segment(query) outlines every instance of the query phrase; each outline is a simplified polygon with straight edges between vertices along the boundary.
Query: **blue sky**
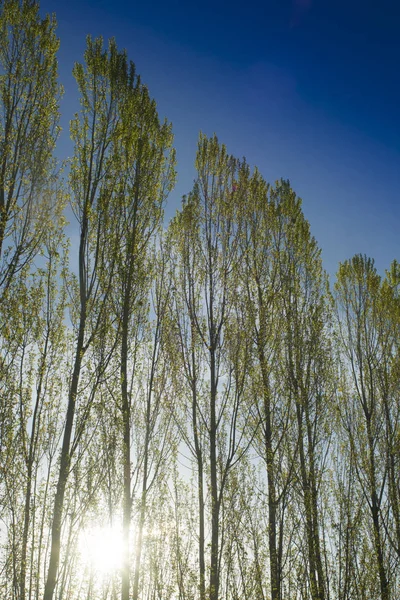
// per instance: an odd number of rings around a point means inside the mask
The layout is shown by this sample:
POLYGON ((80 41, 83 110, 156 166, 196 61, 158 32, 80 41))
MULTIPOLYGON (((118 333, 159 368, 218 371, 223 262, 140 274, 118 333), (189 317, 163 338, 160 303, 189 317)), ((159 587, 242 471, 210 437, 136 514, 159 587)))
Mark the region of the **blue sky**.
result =
POLYGON ((56 12, 61 46, 59 57, 60 78, 65 88, 62 110, 63 132, 59 147, 61 156, 72 152, 68 139, 68 123, 78 106, 76 88, 71 72, 74 61, 82 59, 86 33, 116 38, 119 47, 125 47, 157 103, 160 115, 173 122, 178 162, 178 184, 169 199, 166 211, 167 218, 173 215, 183 194, 190 190, 194 176, 194 161, 198 132, 215 133, 231 152, 257 166, 269 181, 287 177, 302 200, 304 212, 322 249, 325 266, 332 275, 336 271, 337 263, 359 252, 372 256, 381 272, 388 267, 393 258, 399 259, 400 188, 400 5, 394 0, 273 0, 237 2, 175 0, 146 2, 114 0, 42 0, 42 12, 56 12))

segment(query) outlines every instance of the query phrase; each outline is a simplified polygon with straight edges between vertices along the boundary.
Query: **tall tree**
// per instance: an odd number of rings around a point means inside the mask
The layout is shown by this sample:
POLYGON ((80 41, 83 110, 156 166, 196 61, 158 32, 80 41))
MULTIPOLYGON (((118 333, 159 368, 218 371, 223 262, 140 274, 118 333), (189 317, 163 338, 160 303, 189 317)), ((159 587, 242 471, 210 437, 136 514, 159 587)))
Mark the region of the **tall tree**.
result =
POLYGON ((56 25, 55 19, 48 16, 42 20, 39 14, 39 4, 33 0, 3 0, 0 5, 0 162, 0 297, 3 297, 12 279, 37 253, 46 228, 51 222, 54 197, 50 189, 53 150, 58 133, 58 104, 60 88, 57 82, 57 54, 59 43, 55 33, 56 25))
MULTIPOLYGON (((73 197, 72 204, 80 228, 78 266, 79 272, 72 318, 76 336, 74 365, 69 387, 66 418, 63 437, 52 521, 51 551, 44 596, 44 600, 52 600, 56 583, 60 557, 61 528, 65 493, 73 451, 77 444, 77 439, 71 444, 74 428, 76 404, 79 399, 79 383, 82 369, 86 366, 84 360, 89 350, 105 334, 108 323, 106 309, 114 275, 116 256, 114 245, 115 239, 115 205, 114 198, 119 185, 118 142, 121 134, 122 120, 120 112, 121 99, 125 97, 133 87, 133 77, 124 52, 118 52, 115 42, 111 40, 107 50, 103 50, 103 42, 101 38, 94 41, 88 36, 85 57, 86 66, 75 64, 74 73, 81 95, 81 111, 71 123, 71 136, 75 143, 75 151, 70 170, 70 184, 73 197)), ((85 410, 75 437, 82 435, 87 415, 85 410)))
POLYGON ((339 334, 342 351, 347 362, 349 375, 352 385, 348 408, 343 407, 342 413, 344 426, 353 452, 357 477, 367 503, 372 523, 371 537, 375 555, 376 574, 379 581, 381 600, 389 600, 391 594, 389 558, 387 549, 385 526, 386 498, 394 500, 394 521, 396 522, 396 498, 393 494, 398 488, 398 483, 394 482, 390 471, 397 460, 393 434, 398 424, 398 410, 396 406, 396 388, 392 387, 391 365, 396 363, 396 352, 392 342, 397 339, 397 324, 391 320, 395 287, 389 283, 396 284, 396 265, 388 279, 383 286, 372 260, 364 256, 357 255, 339 266, 335 288, 339 334), (388 491, 387 481, 391 487, 388 491))
POLYGON ((288 205, 283 186, 270 187, 256 169, 253 174, 241 182, 245 199, 239 211, 240 244, 243 257, 238 273, 241 307, 244 317, 246 331, 252 346, 251 387, 251 401, 254 428, 253 447, 265 464, 267 479, 267 504, 270 586, 271 600, 280 600, 282 592, 283 568, 283 543, 284 507, 287 500, 297 449, 291 454, 286 453, 293 423, 292 404, 284 384, 286 372, 281 366, 285 356, 284 337, 285 320, 282 308, 284 289, 281 270, 288 240, 288 228, 293 227, 291 209, 288 205))
MULTIPOLYGON (((52 156, 58 132, 58 103, 61 90, 57 81, 57 52, 59 44, 55 31, 56 19, 49 17, 42 19, 39 14, 39 4, 31 0, 3 0, 0 4, 0 241, 0 302, 2 349, 0 360, 0 370, 5 387, 2 399, 2 432, 0 436, 0 461, 5 467, 13 451, 15 461, 23 460, 19 470, 20 475, 24 470, 25 445, 30 407, 29 399, 34 369, 33 332, 38 332, 38 314, 35 309, 40 305, 40 276, 33 283, 28 272, 33 259, 43 247, 46 228, 52 229, 52 219, 57 217, 60 196, 54 193, 53 163, 52 156), (32 316, 26 322, 27 328, 26 335, 22 336, 21 325, 27 318, 25 311, 29 297, 32 302, 32 316), (19 376, 14 370, 19 362, 19 376), (13 322, 16 327, 12 333, 13 322)), ((26 559, 23 542, 21 557, 16 550, 13 558, 21 565, 20 576, 15 573, 14 594, 21 582, 21 593, 24 598, 23 582, 26 559)), ((26 538, 26 525, 21 537, 26 538)), ((23 489, 26 483, 18 478, 23 489)), ((13 513, 18 507, 14 502, 13 513)), ((13 487, 17 488, 16 478, 13 487)))
MULTIPOLYGON (((56 404, 54 396, 62 373, 61 366, 62 356, 65 360, 65 339, 64 316, 66 305, 66 291, 64 285, 59 285, 57 278, 62 277, 65 266, 65 257, 61 254, 64 242, 61 222, 61 226, 56 224, 47 232, 45 243, 47 264, 45 269, 38 271, 42 280, 38 286, 34 279, 33 285, 43 290, 43 294, 39 326, 41 331, 36 333, 35 342, 38 346, 39 356, 34 396, 31 403, 27 402, 25 406, 21 406, 20 415, 31 416, 31 426, 27 428, 27 423, 21 423, 23 454, 26 467, 25 500, 23 519, 24 524, 23 529, 20 561, 21 565, 19 599, 25 600, 26 592, 26 584, 28 541, 34 503, 32 499, 36 479, 42 453, 47 442, 42 422, 50 412, 49 408, 46 409, 46 403, 52 402, 56 404), (31 413, 29 404, 34 405, 31 413)), ((34 540, 34 531, 31 536, 34 540)))
POLYGON ((139 584, 145 567, 142 568, 142 557, 145 544, 145 526, 151 531, 157 530, 157 522, 153 522, 150 502, 157 503, 158 491, 163 489, 169 475, 168 463, 176 445, 176 437, 172 424, 172 417, 170 408, 171 384, 169 375, 170 371, 165 350, 166 336, 166 317, 171 299, 171 283, 168 279, 167 263, 162 244, 157 242, 158 250, 154 250, 150 262, 154 280, 151 290, 150 312, 155 316, 147 325, 148 333, 147 339, 140 353, 142 367, 135 370, 136 379, 143 382, 135 385, 138 391, 133 408, 133 413, 135 448, 135 466, 133 470, 138 489, 133 491, 132 496, 136 495, 138 507, 134 549, 133 600, 137 600, 140 596, 139 584))
MULTIPOLYGON (((190 430, 183 432, 196 462, 198 477, 200 598, 206 598, 205 580, 206 570, 205 540, 206 494, 208 488, 211 539, 209 561, 209 577, 208 598, 215 600, 219 597, 221 559, 220 516, 229 473, 244 452, 245 417, 240 426, 244 396, 248 347, 234 303, 235 285, 232 273, 239 258, 239 235, 235 220, 235 196, 240 167, 239 161, 228 155, 224 146, 220 145, 216 137, 210 138, 200 135, 196 164, 198 174, 193 191, 184 201, 182 210, 175 218, 170 229, 172 241, 174 284, 176 302, 174 320, 176 364, 186 383, 183 419, 189 416, 190 430)), ((182 430, 188 427, 181 421, 182 430)))
POLYGON ((284 346, 284 374, 287 392, 293 400, 296 429, 296 442, 297 461, 296 478, 304 511, 306 550, 305 562, 311 600, 323 600, 328 597, 327 580, 324 564, 320 502, 320 492, 329 435, 327 424, 333 396, 333 382, 330 357, 331 352, 328 334, 329 316, 329 306, 327 300, 327 278, 322 266, 320 251, 301 210, 301 201, 290 187, 288 182, 282 181, 276 188, 276 197, 279 201, 284 223, 284 237, 279 269, 282 288, 282 315, 285 325, 283 332, 284 346))
POLYGON ((379 361, 377 365, 377 374, 378 378, 377 387, 383 406, 385 429, 383 448, 386 458, 387 479, 389 506, 388 516, 383 523, 390 543, 397 556, 397 564, 400 559, 400 481, 398 475, 400 464, 400 456, 399 431, 400 426, 399 379, 400 355, 399 349, 400 331, 400 267, 398 261, 393 261, 390 270, 386 271, 386 276, 382 282, 380 289, 379 297, 375 300, 379 308, 377 324, 377 333, 379 348, 379 361))
MULTIPOLYGON (((160 227, 165 199, 173 186, 175 177, 172 126, 166 122, 160 124, 155 102, 150 97, 147 89, 135 75, 132 62, 129 67, 131 80, 129 92, 121 99, 119 109, 121 116, 121 134, 116 148, 121 170, 114 210, 117 217, 117 226, 115 231, 117 260, 115 285, 118 293, 114 294, 115 318, 119 334, 120 356, 121 406, 123 426, 124 500, 123 508, 124 558, 122 581, 122 600, 128 600, 130 584, 129 541, 130 533, 132 494, 131 474, 132 400, 132 376, 135 372, 135 358, 142 329, 145 325, 147 318, 148 295, 151 282, 149 275, 153 269, 149 252, 153 242, 153 236, 160 227)), ((138 553, 133 597, 137 599, 140 557, 138 553)), ((157 306, 158 329, 154 346, 159 347, 159 332, 161 325, 160 307, 157 306)), ((149 391, 149 411, 153 392, 152 384, 149 391)), ((146 491, 148 472, 142 481, 146 491)), ((152 364, 152 381, 156 366, 152 364)), ((161 302, 161 291, 159 290, 159 302, 161 302)))
MULTIPOLYGON (((41 267, 34 272, 27 265, 10 284, 7 293, 7 302, 0 305, 1 323, 1 351, 0 358, 2 398, 1 408, 0 461, 4 469, 0 490, 4 485, 10 499, 11 489, 17 492, 11 505, 3 505, 6 514, 9 510, 18 516, 17 523, 19 533, 15 537, 15 558, 18 564, 19 574, 15 573, 16 587, 13 594, 24 599, 28 557, 32 563, 34 554, 33 547, 36 534, 31 520, 41 512, 40 504, 36 509, 35 489, 41 477, 40 470, 46 468, 41 461, 50 437, 54 437, 54 431, 45 431, 43 424, 45 418, 51 425, 59 398, 55 391, 62 378, 61 357, 65 358, 64 324, 65 296, 64 286, 59 284, 59 277, 65 266, 65 257, 63 253, 63 219, 60 213, 59 218, 46 233, 42 247, 41 267)), ((11 525, 8 533, 16 534, 16 529, 11 525)))

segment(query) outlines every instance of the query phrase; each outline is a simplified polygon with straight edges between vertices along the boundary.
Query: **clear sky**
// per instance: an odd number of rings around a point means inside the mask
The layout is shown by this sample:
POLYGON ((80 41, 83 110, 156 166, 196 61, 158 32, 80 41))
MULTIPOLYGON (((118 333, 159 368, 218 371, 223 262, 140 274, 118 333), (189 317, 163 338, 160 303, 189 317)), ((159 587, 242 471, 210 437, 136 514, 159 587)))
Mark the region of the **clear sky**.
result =
POLYGON ((166 212, 167 218, 174 214, 182 195, 190 190, 194 176, 194 160, 199 129, 210 135, 215 132, 230 152, 257 166, 269 181, 287 177, 303 202, 303 209, 323 252, 324 263, 331 275, 336 271, 337 263, 359 252, 373 256, 381 273, 395 257, 400 260, 400 5, 397 0, 299 0, 229 1, 153 0, 140 2, 128 0, 41 0, 41 12, 56 12, 61 46, 59 57, 60 78, 66 90, 62 105, 64 129, 58 153, 71 154, 68 140, 68 123, 78 106, 76 86, 70 72, 75 60, 82 60, 86 34, 115 37, 119 47, 126 49, 157 103, 161 119, 165 116, 173 123, 178 162, 178 184, 169 199, 166 212))

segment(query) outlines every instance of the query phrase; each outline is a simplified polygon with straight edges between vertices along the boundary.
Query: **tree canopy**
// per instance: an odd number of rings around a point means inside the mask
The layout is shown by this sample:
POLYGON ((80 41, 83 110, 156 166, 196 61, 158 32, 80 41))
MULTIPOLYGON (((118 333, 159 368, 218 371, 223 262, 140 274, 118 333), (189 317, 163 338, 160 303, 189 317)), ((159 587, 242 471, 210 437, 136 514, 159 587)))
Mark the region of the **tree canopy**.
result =
POLYGON ((383 276, 377 272, 373 259, 359 254, 340 264, 332 286, 324 269, 319 246, 302 211, 302 202, 288 181, 267 182, 258 169, 231 154, 216 136, 199 135, 193 186, 168 224, 164 220, 164 206, 177 178, 172 124, 159 118, 156 103, 126 53, 114 41, 88 37, 83 61, 73 68, 81 109, 69 121, 74 150, 64 178, 56 157, 61 86, 58 81, 56 19, 42 16, 35 0, 1 0, 0 9, 0 597, 9 600, 222 600, 398 600, 400 585, 400 266, 395 259, 383 276), (73 217, 73 241, 67 237, 66 207, 73 217))

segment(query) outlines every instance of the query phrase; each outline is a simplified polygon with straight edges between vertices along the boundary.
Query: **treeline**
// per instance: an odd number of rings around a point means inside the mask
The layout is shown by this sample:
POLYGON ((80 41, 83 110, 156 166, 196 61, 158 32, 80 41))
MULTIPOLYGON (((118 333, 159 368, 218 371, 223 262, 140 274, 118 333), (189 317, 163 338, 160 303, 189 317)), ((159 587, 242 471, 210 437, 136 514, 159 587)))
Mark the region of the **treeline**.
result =
POLYGON ((83 63, 73 67, 81 104, 69 127, 74 149, 63 178, 53 154, 58 136, 60 88, 57 73, 58 42, 54 17, 40 18, 38 4, 31 0, 0 1, 0 131, 0 598, 6 600, 219 600, 397 600, 400 596, 400 294, 400 265, 395 261, 382 279, 370 258, 357 256, 339 265, 336 282, 330 289, 319 248, 302 213, 301 202, 286 180, 269 185, 257 169, 230 155, 216 137, 199 136, 194 187, 166 229, 162 209, 176 177, 171 123, 159 121, 155 102, 125 54, 111 40, 106 48, 101 39, 88 39, 83 63), (122 558, 119 568, 100 574, 82 551, 79 536, 97 525, 121 531, 122 558), (67 239, 64 213, 69 204, 75 217, 72 239, 67 239))

